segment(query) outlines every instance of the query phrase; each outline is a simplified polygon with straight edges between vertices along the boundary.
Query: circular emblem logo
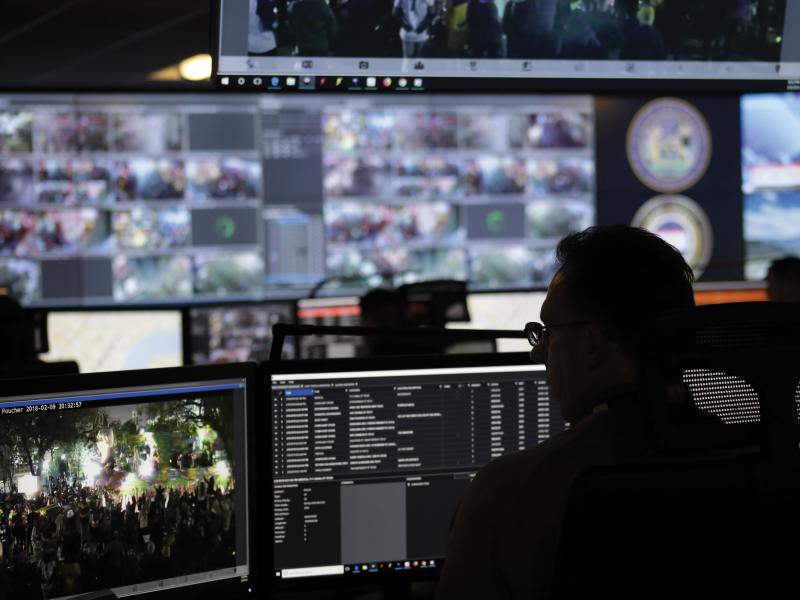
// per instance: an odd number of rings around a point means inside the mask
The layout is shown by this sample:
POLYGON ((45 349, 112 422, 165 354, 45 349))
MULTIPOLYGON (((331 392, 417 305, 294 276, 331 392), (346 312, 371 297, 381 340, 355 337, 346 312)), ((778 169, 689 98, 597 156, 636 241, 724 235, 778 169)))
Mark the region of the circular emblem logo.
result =
POLYGON ((627 154, 630 165, 639 180, 648 187, 661 193, 677 193, 689 188, 702 178, 706 171, 711 157, 712 143, 709 128, 702 114, 688 102, 674 98, 661 98, 646 104, 635 116, 628 131, 627 140, 627 154))
POLYGON ((711 256, 713 243, 713 234, 709 219, 701 207, 690 198, 680 195, 654 197, 641 206, 635 215, 631 224, 636 227, 641 227, 656 234, 673 246, 680 252, 698 278, 707 266, 711 256))

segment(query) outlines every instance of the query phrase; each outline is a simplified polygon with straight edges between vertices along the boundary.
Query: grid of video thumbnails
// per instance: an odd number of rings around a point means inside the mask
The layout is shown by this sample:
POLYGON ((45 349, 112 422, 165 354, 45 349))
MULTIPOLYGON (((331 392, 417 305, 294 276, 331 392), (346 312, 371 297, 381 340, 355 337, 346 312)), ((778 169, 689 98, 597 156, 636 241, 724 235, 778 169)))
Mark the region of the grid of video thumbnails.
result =
POLYGON ((204 384, 93 393, 55 397, 25 397, 0 403, 0 425, 5 433, 0 468, 0 566, 4 588, 14 597, 61 598, 108 588, 122 595, 164 589, 204 581, 247 577, 249 571, 246 503, 245 408, 243 382, 233 381, 204 384))
POLYGON ((552 275, 554 245, 561 236, 594 223, 593 111, 591 97, 461 97, 458 103, 439 97, 408 102, 377 97, 366 105, 334 104, 313 96, 287 104, 268 96, 136 97, 127 105, 117 98, 79 97, 70 104, 45 96, 6 99, 0 105, 0 286, 27 305, 124 304, 207 301, 268 300, 299 297, 321 282, 347 289, 439 278, 468 280, 473 288, 543 287, 552 275))
POLYGON ((592 104, 589 97, 496 102, 439 106, 423 112, 411 104, 398 107, 376 101, 368 108, 325 111, 324 120, 324 160, 325 222, 328 276, 349 280, 365 280, 386 273, 400 275, 401 280, 413 281, 416 277, 468 280, 473 288, 545 286, 553 274, 555 245, 563 235, 590 226, 595 220, 592 104))
POLYGON ((190 113, 164 101, 133 106, 16 104, 0 109, 0 284, 27 304, 73 304, 79 301, 137 303, 209 296, 246 294, 262 285, 263 251, 259 246, 258 209, 261 203, 261 165, 254 141, 253 110, 240 106, 227 113, 225 105, 207 113, 190 113), (227 128, 230 136, 219 135, 227 128))

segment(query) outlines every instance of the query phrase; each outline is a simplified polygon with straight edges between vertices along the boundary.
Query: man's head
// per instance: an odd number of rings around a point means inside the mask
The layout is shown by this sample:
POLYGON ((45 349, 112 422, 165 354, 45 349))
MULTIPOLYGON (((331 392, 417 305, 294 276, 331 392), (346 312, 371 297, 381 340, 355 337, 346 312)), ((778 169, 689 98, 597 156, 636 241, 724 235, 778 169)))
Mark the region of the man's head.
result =
POLYGON ((361 324, 366 327, 399 328, 405 326, 405 303, 398 293, 392 290, 378 288, 370 291, 360 299, 361 324))
POLYGON ((678 251, 657 236, 639 228, 615 225, 590 228, 563 238, 557 248, 558 271, 551 282, 541 314, 546 330, 543 343, 532 351, 533 361, 547 363, 550 386, 566 419, 575 422, 590 413, 592 408, 616 390, 636 383, 635 355, 640 334, 648 321, 667 311, 694 306, 692 272, 678 251))
POLYGON ((792 256, 774 260, 769 268, 766 280, 767 282, 767 293, 769 300, 781 302, 800 302, 800 258, 792 256))

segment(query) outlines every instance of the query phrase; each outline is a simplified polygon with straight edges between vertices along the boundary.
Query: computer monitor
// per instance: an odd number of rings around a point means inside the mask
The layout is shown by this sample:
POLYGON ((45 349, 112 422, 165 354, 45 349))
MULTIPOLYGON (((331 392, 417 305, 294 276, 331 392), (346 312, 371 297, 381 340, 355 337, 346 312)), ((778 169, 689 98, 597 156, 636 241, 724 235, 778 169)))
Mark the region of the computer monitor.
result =
POLYGON ((14 568, 7 571, 3 588, 14 597, 29 597, 31 585, 41 588, 45 598, 64 598, 110 588, 116 596, 141 596, 203 584, 222 590, 245 592, 254 577, 257 510, 252 487, 257 457, 254 448, 255 365, 240 364, 81 375, 4 382, 0 396, 0 424, 9 452, 0 484, 1 518, 34 531, 34 539, 17 536, 4 542, 3 549, 14 568))
POLYGON ((745 246, 745 279, 763 281, 773 260, 800 253, 800 221, 797 217, 800 212, 800 144, 797 138, 800 133, 800 94, 762 94, 746 95, 741 98, 742 156, 742 189, 744 196, 743 222, 745 246))
MULTIPOLYGON (((272 342, 272 326, 277 323, 295 323, 295 304, 291 302, 275 302, 232 305, 206 306, 191 307, 184 313, 188 319, 184 326, 187 337, 185 352, 185 360, 187 364, 199 364, 225 362, 238 362, 250 360, 262 361, 268 359, 272 342)), ((287 359, 295 358, 294 338, 288 338, 284 344, 283 357, 287 359)))
POLYGON ((668 0, 652 2, 633 0, 436 0, 365 3, 310 0, 218 0, 216 67, 217 82, 222 89, 309 92, 313 91, 392 92, 410 95, 425 91, 491 91, 662 89, 674 90, 765 89, 787 90, 800 75, 800 41, 796 34, 800 8, 792 0, 668 0))
MULTIPOLYGON (((361 320, 360 298, 356 296, 343 296, 341 297, 325 297, 301 299, 297 301, 297 323, 304 325, 345 326, 361 326, 361 320)), ((299 338, 297 342, 299 353, 299 358, 350 358, 359 355, 364 345, 364 338, 340 335, 324 335, 322 336, 304 336, 299 338)))
MULTIPOLYGON (((470 323, 449 323, 447 328, 472 329, 488 329, 521 331, 527 322, 540 320, 540 311, 546 297, 546 291, 535 292, 479 293, 468 294, 467 301, 470 317, 470 323)), ((526 339, 497 339, 497 348, 498 352, 530 352, 530 346, 526 339)))
POLYGON ((307 296, 323 281, 338 282, 337 295, 362 294, 367 288, 440 279, 461 279, 473 290, 545 287, 553 273, 555 243, 566 233, 583 229, 596 222, 595 101, 588 95, 453 95, 344 97, 213 94, 9 94, 0 94, 0 287, 28 306, 49 308, 273 301, 307 296))
POLYGON ((389 364, 382 360, 300 361, 278 364, 271 373, 272 417, 271 425, 272 503, 274 539, 273 578, 277 585, 295 582, 313 583, 329 577, 352 583, 365 582, 374 575, 435 573, 442 564, 449 525, 463 492, 478 469, 493 458, 538 444, 566 426, 550 396, 543 366, 530 363, 526 354, 444 356, 436 358, 398 360, 389 364))
POLYGON ((81 373, 181 366, 183 362, 183 349, 182 319, 180 310, 88 310, 84 311, 51 311, 47 313, 47 327, 49 339, 49 351, 39 357, 46 361, 62 361, 73 360, 78 363, 81 373))

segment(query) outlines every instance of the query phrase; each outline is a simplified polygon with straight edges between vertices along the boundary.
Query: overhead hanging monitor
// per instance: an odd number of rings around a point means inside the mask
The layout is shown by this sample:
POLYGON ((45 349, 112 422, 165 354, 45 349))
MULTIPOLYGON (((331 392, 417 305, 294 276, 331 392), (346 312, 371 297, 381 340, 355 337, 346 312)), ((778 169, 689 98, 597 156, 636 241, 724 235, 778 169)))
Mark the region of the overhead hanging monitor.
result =
POLYGON ((784 89, 800 86, 800 38, 795 34, 800 23, 800 3, 786 0, 397 0, 378 3, 343 0, 218 0, 216 75, 220 88, 279 91, 463 91, 586 90, 630 88, 637 89, 784 89))
POLYGON ((31 581, 45 599, 65 598, 108 589, 116 596, 150 597, 152 593, 199 585, 224 593, 245 594, 251 580, 257 513, 250 487, 257 453, 253 452, 255 366, 238 364, 27 379, 5 382, 0 397, 0 424, 10 452, 0 486, 0 504, 11 521, 38 532, 26 542, 25 535, 4 538, 3 552, 17 564, 5 576, 2 590, 12 597, 31 597, 31 581))

